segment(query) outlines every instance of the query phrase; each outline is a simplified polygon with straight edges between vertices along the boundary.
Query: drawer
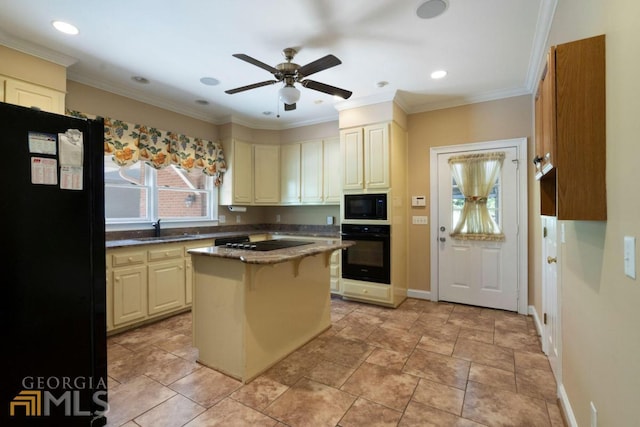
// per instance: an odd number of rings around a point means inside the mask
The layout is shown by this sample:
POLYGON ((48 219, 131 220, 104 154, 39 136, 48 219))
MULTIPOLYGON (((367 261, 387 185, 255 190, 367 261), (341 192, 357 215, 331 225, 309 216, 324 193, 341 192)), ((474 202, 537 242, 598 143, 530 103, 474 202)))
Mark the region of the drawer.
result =
POLYGON ((182 257, 183 255, 183 247, 173 247, 175 248, 170 248, 151 250, 148 253, 148 261, 154 261, 182 257))
POLYGON ((391 285, 362 284, 345 280, 343 282, 343 294, 346 296, 351 296, 366 299, 389 302, 391 299, 391 285))
POLYGON ((112 254, 112 263, 113 267, 125 266, 127 265, 140 264, 145 262, 145 252, 129 252, 125 253, 112 254))

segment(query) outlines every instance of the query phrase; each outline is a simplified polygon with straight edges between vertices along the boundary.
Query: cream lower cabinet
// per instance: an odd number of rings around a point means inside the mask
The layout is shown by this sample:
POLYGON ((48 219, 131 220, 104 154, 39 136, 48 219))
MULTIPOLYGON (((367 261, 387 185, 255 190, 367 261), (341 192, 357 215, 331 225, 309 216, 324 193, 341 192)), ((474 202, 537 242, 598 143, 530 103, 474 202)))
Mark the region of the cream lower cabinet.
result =
POLYGON ((113 319, 112 323, 114 328, 135 321, 144 319, 147 314, 147 275, 146 266, 118 268, 113 270, 113 319))
POLYGON ((330 263, 330 290, 332 294, 342 295, 341 278, 341 261, 342 257, 341 250, 336 250, 331 254, 330 263))
POLYGON ((4 94, 0 99, 4 102, 31 108, 34 107, 44 111, 61 114, 65 114, 65 94, 59 91, 35 84, 3 76, 0 76, 0 81, 3 83, 0 91, 0 95, 4 94))
POLYGON ((188 249, 213 245, 213 239, 204 239, 200 241, 185 243, 172 243, 138 246, 134 248, 119 248, 107 249, 107 333, 130 328, 146 322, 188 309, 192 303, 193 270, 188 249))
POLYGON ((184 260, 181 258, 176 260, 152 263, 148 265, 148 313, 151 315, 183 307, 185 304, 185 268, 184 260))

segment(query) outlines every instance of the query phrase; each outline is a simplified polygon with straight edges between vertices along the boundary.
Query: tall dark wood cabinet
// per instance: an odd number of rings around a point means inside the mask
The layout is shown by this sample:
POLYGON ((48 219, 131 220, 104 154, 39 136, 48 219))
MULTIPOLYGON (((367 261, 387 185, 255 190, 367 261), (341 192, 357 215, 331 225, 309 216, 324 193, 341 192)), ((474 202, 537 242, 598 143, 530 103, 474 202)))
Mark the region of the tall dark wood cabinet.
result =
POLYGON ((605 109, 605 36, 601 35, 555 46, 550 49, 535 99, 535 129, 536 133, 535 150, 536 178, 540 181, 541 215, 557 216, 558 220, 606 220, 606 138, 605 109))

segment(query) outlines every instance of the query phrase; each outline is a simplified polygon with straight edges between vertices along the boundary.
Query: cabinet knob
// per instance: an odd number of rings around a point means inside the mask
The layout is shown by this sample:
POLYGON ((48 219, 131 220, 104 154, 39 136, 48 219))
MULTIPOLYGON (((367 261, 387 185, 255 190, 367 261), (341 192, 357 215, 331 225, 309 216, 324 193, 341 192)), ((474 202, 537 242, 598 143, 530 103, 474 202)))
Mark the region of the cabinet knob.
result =
POLYGON ((169 252, 165 252, 164 256, 165 255, 167 258, 169 256, 169 252))
POLYGON ((133 261, 133 257, 128 257, 128 261, 131 261, 129 262, 133 261))
POLYGON ((116 282, 119 282, 120 281, 120 277, 118 276, 116 276, 115 279, 116 282))
POLYGON ((555 257, 548 256, 547 259, 547 263, 550 264, 555 263, 557 262, 557 258, 555 257))
POLYGON ((367 288, 366 290, 365 288, 363 291, 363 294, 367 294, 368 292, 367 288))

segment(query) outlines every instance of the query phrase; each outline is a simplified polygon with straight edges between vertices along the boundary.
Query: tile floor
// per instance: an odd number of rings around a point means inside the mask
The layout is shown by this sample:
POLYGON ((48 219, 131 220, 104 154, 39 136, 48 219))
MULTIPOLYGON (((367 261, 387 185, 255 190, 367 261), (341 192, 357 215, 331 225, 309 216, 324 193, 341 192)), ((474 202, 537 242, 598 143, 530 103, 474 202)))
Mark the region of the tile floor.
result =
POLYGON ((547 359, 543 353, 531 318, 513 313, 454 304, 408 299, 396 310, 332 298, 332 328, 246 385, 197 363, 197 350, 191 347, 191 314, 186 313, 108 338, 109 426, 301 426, 305 427, 332 426, 564 426, 555 395, 556 385, 547 359))

